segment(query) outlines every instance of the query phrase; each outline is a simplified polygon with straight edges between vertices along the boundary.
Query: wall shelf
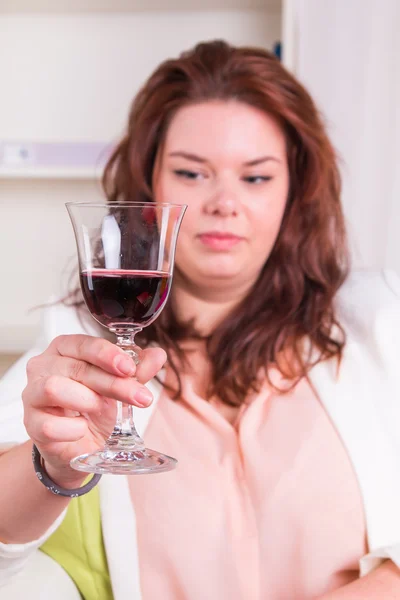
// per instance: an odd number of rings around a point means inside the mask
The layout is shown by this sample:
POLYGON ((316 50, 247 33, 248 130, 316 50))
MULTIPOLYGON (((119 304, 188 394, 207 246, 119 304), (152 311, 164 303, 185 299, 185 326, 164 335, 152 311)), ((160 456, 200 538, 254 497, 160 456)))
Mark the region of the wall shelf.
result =
POLYGON ((0 168, 0 179, 75 179, 82 180, 101 179, 102 171, 101 169, 97 170, 88 168, 58 168, 54 169, 48 168, 37 168, 33 167, 25 168, 0 168))
POLYGON ((111 150, 111 145, 104 142, 41 142, 8 140, 0 142, 0 179, 81 179, 99 179, 111 150))

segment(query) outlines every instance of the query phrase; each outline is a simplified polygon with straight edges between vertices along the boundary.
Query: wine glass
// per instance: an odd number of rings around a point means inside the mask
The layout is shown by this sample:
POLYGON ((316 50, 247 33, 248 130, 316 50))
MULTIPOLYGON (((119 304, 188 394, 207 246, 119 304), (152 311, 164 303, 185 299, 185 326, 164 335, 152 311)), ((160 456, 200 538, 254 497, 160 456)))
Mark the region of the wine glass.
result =
MULTIPOLYGON (((116 344, 121 348, 139 365, 140 359, 140 349, 135 345, 134 336, 157 318, 167 301, 171 286, 177 237, 186 206, 148 202, 142 203, 126 202, 87 203, 72 202, 66 205, 74 230, 78 253, 81 290, 87 306, 94 319, 116 336, 116 344)), ((117 402, 117 415, 115 427, 102 450, 72 458, 71 466, 80 471, 91 473, 135 474, 144 473, 157 473, 173 469, 177 462, 174 458, 146 448, 134 425, 132 405, 117 402)))

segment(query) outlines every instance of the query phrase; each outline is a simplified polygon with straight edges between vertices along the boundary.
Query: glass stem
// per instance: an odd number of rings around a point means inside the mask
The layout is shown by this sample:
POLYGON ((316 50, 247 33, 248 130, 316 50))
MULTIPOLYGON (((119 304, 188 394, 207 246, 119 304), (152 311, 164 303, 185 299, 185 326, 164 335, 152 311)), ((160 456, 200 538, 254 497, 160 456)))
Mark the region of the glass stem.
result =
MULTIPOLYGON (((117 413, 116 422, 113 432, 106 442, 106 449, 112 451, 139 451, 144 450, 145 446, 143 441, 137 432, 134 424, 133 413, 133 406, 117 401, 117 413)), ((118 330, 113 330, 117 337, 117 345, 132 358, 137 366, 140 361, 140 355, 141 349, 134 343, 134 336, 142 329, 138 328, 129 332, 118 330)))

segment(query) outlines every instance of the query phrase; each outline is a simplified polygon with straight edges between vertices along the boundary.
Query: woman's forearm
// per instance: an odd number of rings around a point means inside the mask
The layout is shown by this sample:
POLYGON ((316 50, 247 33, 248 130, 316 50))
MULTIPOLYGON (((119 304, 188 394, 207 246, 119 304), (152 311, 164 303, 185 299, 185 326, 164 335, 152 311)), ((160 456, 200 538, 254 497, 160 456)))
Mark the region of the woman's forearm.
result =
POLYGON ((386 561, 376 569, 367 575, 333 592, 318 598, 318 600, 400 600, 400 569, 390 561, 386 561))
POLYGON ((39 482, 34 471, 31 458, 32 446, 31 441, 11 449, 0 456, 0 479, 1 483, 0 506, 0 542, 17 544, 29 542, 41 537, 68 505, 70 499, 52 494, 39 482))

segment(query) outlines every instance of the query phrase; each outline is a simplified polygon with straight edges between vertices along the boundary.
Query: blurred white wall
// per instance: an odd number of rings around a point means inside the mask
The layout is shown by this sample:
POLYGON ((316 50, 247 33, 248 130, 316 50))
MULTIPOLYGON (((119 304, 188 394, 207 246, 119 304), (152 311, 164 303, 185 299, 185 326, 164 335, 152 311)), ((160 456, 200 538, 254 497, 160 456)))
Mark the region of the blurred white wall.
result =
POLYGON ((289 0, 291 21, 289 25, 294 33, 289 61, 296 74, 308 88, 325 116, 331 137, 340 156, 343 179, 343 192, 342 197, 353 254, 353 262, 356 267, 379 269, 383 267, 395 269, 400 276, 400 85, 400 0, 336 0, 330 3, 317 0, 289 0))
MULTIPOLYGON (((223 38, 234 43, 258 45, 270 49, 281 36, 281 15, 275 12, 250 10, 246 11, 195 11, 110 14, 28 15, 0 15, 0 140, 40 141, 111 141, 116 139, 123 129, 131 99, 140 85, 160 61, 172 56, 202 40, 223 38)), ((68 260, 75 252, 72 230, 64 205, 65 201, 88 201, 97 199, 102 194, 96 180, 4 178, 0 179, 0 254, 1 276, 0 317, 0 352, 19 352, 30 346, 37 333, 39 312, 28 313, 30 308, 43 302, 53 293, 60 290, 59 282, 68 260)))

